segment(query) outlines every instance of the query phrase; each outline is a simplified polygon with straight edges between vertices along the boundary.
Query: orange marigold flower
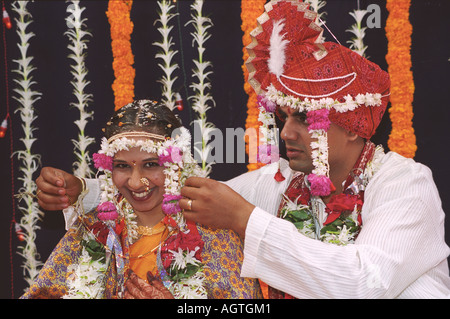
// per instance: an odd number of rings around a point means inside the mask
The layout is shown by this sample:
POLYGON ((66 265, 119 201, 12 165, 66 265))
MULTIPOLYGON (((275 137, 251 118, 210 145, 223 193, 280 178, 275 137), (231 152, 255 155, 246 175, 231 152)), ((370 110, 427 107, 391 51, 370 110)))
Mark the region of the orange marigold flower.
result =
POLYGON ((134 97, 134 85, 135 71, 132 66, 134 63, 134 57, 132 53, 130 41, 132 32, 134 26, 130 19, 130 12, 132 5, 132 1, 118 0, 110 0, 108 4, 108 10, 106 13, 110 26, 112 51, 114 60, 113 63, 113 67, 115 78, 112 88, 115 98, 115 110, 116 110, 133 101, 134 97))
POLYGON ((417 149, 413 126, 412 125, 413 111, 412 107, 414 90, 414 86, 413 77, 411 69, 412 65, 410 52, 411 42, 412 26, 409 19, 410 0, 387 0, 386 6, 389 12, 385 30, 388 41, 388 51, 386 59, 391 80, 391 107, 389 111, 392 124, 392 130, 388 142, 388 147, 392 150, 406 157, 413 158, 417 149))
MULTIPOLYGON (((251 42, 250 32, 257 27, 257 23, 256 19, 262 14, 264 10, 265 0, 254 0, 250 1, 246 0, 241 0, 241 19, 242 21, 241 28, 244 33, 242 39, 244 47, 243 50, 243 59, 244 63, 242 67, 244 75, 244 90, 249 96, 247 104, 247 110, 246 129, 252 127, 259 129, 259 124, 258 119, 259 111, 257 105, 257 99, 256 94, 253 89, 247 81, 248 79, 248 71, 245 64, 249 56, 245 47, 251 42)), ((264 165, 260 163, 250 163, 247 167, 249 171, 256 169, 264 165)), ((246 142, 246 152, 249 153, 248 143, 248 139, 246 142)))

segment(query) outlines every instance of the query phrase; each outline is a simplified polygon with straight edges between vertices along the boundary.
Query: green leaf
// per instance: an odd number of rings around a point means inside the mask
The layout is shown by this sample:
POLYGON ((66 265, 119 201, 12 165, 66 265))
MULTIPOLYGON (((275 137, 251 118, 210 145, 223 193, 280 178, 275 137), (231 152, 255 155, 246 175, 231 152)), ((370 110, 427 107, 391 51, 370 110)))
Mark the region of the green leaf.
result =
POLYGON ((330 224, 322 228, 320 232, 321 234, 322 235, 323 235, 328 232, 334 232, 338 231, 337 227, 336 227, 333 222, 332 224, 330 224))
POLYGON ((302 221, 306 220, 310 218, 310 216, 307 210, 305 209, 303 210, 296 210, 288 212, 288 216, 289 214, 294 220, 298 220, 302 221))
POLYGON ((304 225, 304 222, 302 221, 298 221, 300 222, 295 222, 293 223, 297 229, 303 229, 304 225))
POLYGON ((92 239, 90 240, 83 240, 81 241, 81 245, 85 247, 86 250, 94 261, 100 261, 105 258, 105 254, 106 252, 104 246, 100 243, 95 240, 96 239, 92 239))
POLYGON ((172 280, 176 282, 190 277, 200 270, 201 266, 197 265, 189 264, 184 269, 180 270, 177 269, 172 266, 169 267, 168 273, 172 280))

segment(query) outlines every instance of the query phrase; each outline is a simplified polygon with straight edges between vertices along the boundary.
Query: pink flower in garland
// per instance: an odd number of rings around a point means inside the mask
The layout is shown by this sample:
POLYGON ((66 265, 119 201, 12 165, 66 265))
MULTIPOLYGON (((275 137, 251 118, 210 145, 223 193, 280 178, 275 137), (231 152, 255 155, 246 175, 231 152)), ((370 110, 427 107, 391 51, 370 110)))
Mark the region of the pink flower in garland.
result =
POLYGON ((266 96, 262 95, 258 95, 257 97, 257 101, 259 106, 264 108, 266 111, 271 113, 275 112, 277 104, 269 100, 266 96))
POLYGON ((309 131, 316 130, 321 130, 328 131, 331 121, 330 123, 329 116, 329 110, 327 109, 318 109, 320 110, 315 110, 307 112, 307 121, 309 124, 308 129, 309 131))
POLYGON ((159 156, 159 165, 163 165, 166 163, 178 163, 182 161, 182 152, 180 148, 172 146, 170 146, 166 149, 167 155, 163 154, 159 156))
POLYGON ((108 201, 102 203, 98 205, 97 210, 99 219, 104 221, 109 220, 115 220, 118 216, 117 210, 115 205, 112 202, 108 201))
POLYGON ((278 161, 279 159, 279 150, 277 146, 275 145, 269 145, 263 144, 259 146, 258 147, 258 162, 266 164, 269 163, 273 163, 278 161))
POLYGON ((113 165, 113 158, 104 154, 95 153, 93 154, 94 166, 99 170, 107 170, 112 171, 113 165))
POLYGON ((328 196, 331 192, 335 190, 335 188, 330 179, 326 176, 317 175, 312 173, 308 175, 308 180, 310 184, 310 187, 311 195, 316 196, 328 196))
POLYGON ((163 212, 167 215, 173 215, 181 211, 181 209, 179 205, 179 200, 183 197, 180 195, 164 194, 163 197, 162 208, 163 212))

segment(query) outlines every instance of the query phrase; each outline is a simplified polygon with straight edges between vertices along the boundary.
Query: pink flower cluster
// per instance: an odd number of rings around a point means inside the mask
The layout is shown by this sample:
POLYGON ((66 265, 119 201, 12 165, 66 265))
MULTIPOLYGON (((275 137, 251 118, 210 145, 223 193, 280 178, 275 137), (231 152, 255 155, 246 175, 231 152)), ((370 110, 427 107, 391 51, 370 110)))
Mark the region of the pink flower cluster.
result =
POLYGON ((115 220, 118 216, 118 214, 115 206, 112 202, 108 201, 102 203, 98 205, 97 210, 99 219, 104 221, 109 220, 115 220))
POLYGON ((277 145, 269 145, 263 144, 259 146, 258 147, 258 162, 266 164, 271 163, 277 162, 279 159, 279 150, 277 145))
POLYGON ((113 158, 104 154, 94 153, 93 156, 94 166, 99 170, 105 170, 112 171, 113 165, 113 158))
POLYGON ((266 111, 271 113, 275 112, 277 104, 271 101, 264 95, 258 95, 257 98, 257 102, 259 106, 264 108, 266 111))
POLYGON ((163 212, 167 215, 173 215, 178 213, 181 209, 179 204, 179 200, 183 197, 180 195, 164 194, 163 197, 162 208, 163 212))
POLYGON ((330 125, 329 114, 329 110, 327 109, 318 109, 320 110, 315 110, 307 112, 307 121, 309 124, 308 129, 309 131, 316 130, 321 130, 328 131, 330 125))
POLYGON ((159 156, 159 165, 163 166, 165 162, 166 163, 180 163, 182 160, 183 155, 181 149, 177 147, 171 146, 170 146, 166 149, 167 155, 163 154, 159 156))
POLYGON ((310 183, 310 189, 311 195, 316 196, 327 196, 333 191, 334 187, 334 186, 329 178, 325 176, 317 175, 312 173, 308 175, 308 180, 310 183))

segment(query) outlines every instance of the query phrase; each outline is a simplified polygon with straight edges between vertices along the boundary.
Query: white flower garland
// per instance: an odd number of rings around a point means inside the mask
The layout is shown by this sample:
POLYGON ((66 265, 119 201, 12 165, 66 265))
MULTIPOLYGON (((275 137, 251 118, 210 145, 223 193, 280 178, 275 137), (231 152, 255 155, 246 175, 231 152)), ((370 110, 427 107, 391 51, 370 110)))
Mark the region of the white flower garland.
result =
POLYGON ((211 148, 207 145, 215 126, 211 123, 207 122, 206 117, 206 113, 211 107, 208 103, 212 102, 215 107, 215 102, 210 93, 205 91, 211 88, 211 85, 208 81, 208 76, 213 72, 206 70, 213 65, 210 62, 202 60, 205 49, 204 45, 211 35, 207 31, 212 25, 211 19, 203 16, 202 11, 204 0, 196 0, 191 6, 192 11, 196 14, 191 14, 192 20, 188 21, 185 26, 191 23, 194 25, 196 33, 190 33, 193 37, 193 46, 196 42, 198 53, 198 60, 193 60, 196 68, 193 72, 193 77, 197 78, 198 82, 190 85, 195 91, 195 95, 190 97, 194 102, 192 108, 199 116, 198 120, 194 120, 194 126, 197 125, 200 127, 201 135, 201 141, 197 141, 194 145, 194 149, 200 156, 202 163, 202 169, 206 171, 206 176, 210 174, 212 162, 207 164, 207 158, 211 148), (196 146, 200 143, 200 147, 196 146))
POLYGON ((164 73, 159 82, 163 84, 162 95, 164 99, 163 101, 168 108, 172 110, 176 107, 174 97, 175 93, 171 90, 173 85, 178 76, 172 78, 172 74, 178 67, 178 65, 172 63, 172 59, 178 52, 177 50, 173 51, 172 47, 174 44, 170 35, 170 33, 173 27, 168 25, 169 21, 178 14, 172 14, 171 11, 174 7, 171 1, 163 0, 157 2, 160 9, 160 18, 154 22, 161 22, 161 27, 157 28, 162 36, 162 42, 156 42, 152 43, 160 48, 164 51, 155 55, 155 57, 163 60, 163 64, 158 64, 164 73))
POLYGON ((17 109, 20 113, 23 124, 22 125, 25 135, 21 140, 25 146, 25 150, 14 152, 18 155, 18 159, 22 161, 23 166, 18 169, 23 173, 23 177, 19 177, 19 180, 23 181, 23 187, 19 190, 21 197, 25 202, 25 206, 17 206, 24 215, 16 226, 21 228, 25 231, 24 234, 25 245, 18 248, 23 251, 19 254, 25 259, 23 265, 25 281, 31 284, 38 274, 40 268, 43 264, 39 259, 35 242, 36 236, 36 232, 40 227, 36 224, 40 220, 44 213, 40 211, 37 203, 31 194, 35 193, 37 189, 33 176, 40 164, 40 155, 32 153, 32 146, 36 139, 33 135, 33 131, 37 129, 32 126, 33 122, 37 117, 34 113, 33 103, 40 99, 41 93, 35 91, 32 87, 36 82, 32 80, 32 71, 36 68, 31 65, 33 57, 27 55, 27 51, 30 44, 29 41, 35 34, 26 31, 27 28, 33 21, 31 13, 27 9, 28 1, 17 1, 12 3, 12 10, 18 14, 19 18, 14 18, 17 26, 17 31, 20 41, 18 44, 21 56, 18 60, 12 60, 18 64, 18 69, 14 70, 19 76, 13 81, 19 85, 14 91, 17 95, 12 97, 21 104, 17 109))
POLYGON ((366 10, 362 10, 358 9, 352 12, 348 13, 355 19, 356 23, 351 26, 351 28, 345 31, 352 33, 355 37, 351 40, 346 42, 350 44, 350 48, 359 54, 364 57, 365 55, 365 51, 368 47, 364 45, 364 39, 366 27, 362 27, 362 20, 368 11, 366 10))
POLYGON ((69 40, 68 50, 74 52, 67 57, 73 60, 75 64, 71 65, 73 78, 71 83, 74 88, 73 92, 78 102, 69 104, 78 109, 80 114, 80 119, 73 122, 77 125, 79 130, 78 141, 72 140, 75 146, 74 152, 78 160, 73 164, 74 168, 74 175, 84 177, 90 177, 94 174, 90 167, 90 157, 86 147, 95 142, 94 138, 85 135, 85 127, 89 119, 93 117, 93 112, 87 112, 86 108, 92 100, 92 94, 85 93, 85 88, 90 82, 86 80, 87 72, 84 61, 86 55, 85 51, 88 40, 85 39, 86 36, 92 36, 92 34, 84 30, 86 18, 81 19, 81 15, 85 8, 79 6, 79 0, 72 0, 66 10, 71 14, 66 18, 66 22, 69 29, 65 33, 69 40))
MULTIPOLYGON (((284 196, 286 203, 280 213, 280 217, 284 219, 295 219, 294 224, 299 232, 309 238, 316 239, 329 243, 343 246, 354 243, 356 232, 352 232, 345 223, 341 226, 337 226, 337 231, 327 231, 323 234, 321 234, 321 229, 323 221, 326 220, 326 216, 322 216, 323 220, 318 220, 320 216, 315 216, 311 207, 299 203, 293 202, 284 196)), ((381 161, 385 154, 383 149, 381 146, 377 146, 372 160, 368 162, 365 169, 355 180, 357 187, 356 192, 364 190, 372 178, 380 168, 382 164, 381 161)), ((351 214, 346 219, 346 223, 352 225, 359 226, 358 217, 359 212, 356 205, 351 214)))
MULTIPOLYGON (((328 114, 329 110, 333 109, 340 113, 352 111, 361 106, 380 106, 382 103, 381 99, 382 97, 380 93, 371 94, 373 93, 359 94, 354 98, 350 95, 344 96, 345 102, 340 102, 331 98, 312 99, 306 98, 302 100, 298 97, 287 95, 276 89, 272 84, 267 87, 265 98, 270 102, 282 107, 286 106, 308 114, 308 112, 321 111, 320 116, 328 122, 328 114)), ((311 144, 312 154, 312 159, 314 167, 312 174, 321 177, 329 177, 328 153, 327 130, 326 125, 317 125, 317 129, 313 126, 309 128, 310 136, 315 139, 311 144)), ((267 131, 268 125, 273 125, 274 121, 267 113, 264 107, 260 107, 260 115, 259 119, 263 124, 263 129, 267 131)), ((270 135, 265 136, 267 145, 276 144, 275 137, 270 135)), ((316 182, 319 184, 327 184, 323 179, 316 182)), ((268 105, 267 100, 263 104, 268 105)), ((320 194, 325 196, 325 193, 320 194)))
POLYGON ((70 273, 67 279, 68 289, 67 294, 63 296, 63 299, 98 299, 103 296, 104 286, 104 277, 108 267, 108 262, 104 262, 97 260, 93 260, 85 248, 83 247, 78 263, 70 265, 67 270, 70 273))
POLYGON ((275 103, 281 107, 287 106, 291 108, 296 109, 300 112, 305 112, 323 109, 335 109, 338 113, 343 113, 348 111, 352 111, 363 105, 368 106, 381 106, 382 102, 382 95, 378 93, 374 93, 359 94, 354 98, 350 95, 344 96, 345 102, 340 102, 331 98, 312 99, 306 98, 302 100, 300 98, 285 94, 278 90, 271 84, 267 88, 265 95, 270 101, 275 103))
POLYGON ((187 279, 183 279, 178 282, 171 282, 168 288, 171 292, 175 299, 207 299, 207 293, 204 284, 205 274, 202 272, 198 272, 187 279))
MULTIPOLYGON (((164 164, 165 168, 164 173, 166 177, 164 184, 166 194, 180 195, 181 185, 183 185, 186 178, 193 175, 198 176, 204 176, 205 172, 200 169, 193 160, 190 149, 190 144, 191 136, 188 130, 184 127, 180 127, 180 134, 174 138, 163 141, 155 141, 151 139, 141 140, 130 139, 125 137, 116 139, 109 143, 106 138, 102 138, 100 154, 104 154, 112 158, 117 152, 135 147, 139 147, 141 151, 157 154, 159 156, 172 156, 167 150, 172 147, 180 150, 182 155, 176 162, 172 162, 166 161, 164 164)), ((101 201, 113 201, 118 194, 117 188, 113 185, 111 177, 111 172, 104 170, 105 176, 100 179, 100 183, 102 190, 101 201)), ((185 222, 183 214, 179 213, 174 218, 178 223, 181 229, 185 229, 185 222)), ((138 234, 135 230, 136 222, 127 223, 130 234, 138 234)), ((125 216, 129 215, 131 208, 128 203, 128 212, 125 216)), ((133 241, 137 238, 130 237, 133 241)))

